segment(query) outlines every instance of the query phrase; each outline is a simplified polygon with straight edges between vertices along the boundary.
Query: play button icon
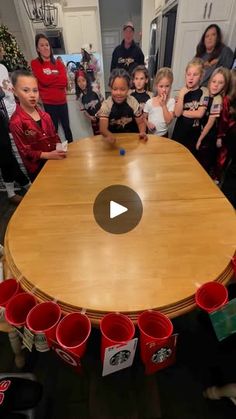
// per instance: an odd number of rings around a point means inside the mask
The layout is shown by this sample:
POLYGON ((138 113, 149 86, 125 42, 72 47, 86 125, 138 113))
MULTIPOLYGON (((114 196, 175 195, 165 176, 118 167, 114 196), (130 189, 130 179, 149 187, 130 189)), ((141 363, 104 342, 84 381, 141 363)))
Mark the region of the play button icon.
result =
POLYGON ((143 211, 142 201, 137 193, 132 189, 123 185, 111 185, 100 192, 95 200, 93 208, 94 217, 98 225, 107 232, 115 234, 119 234, 126 233, 135 228, 141 219, 143 211))
POLYGON ((118 216, 127 211, 128 211, 128 208, 124 207, 124 206, 117 203, 118 202, 110 201, 110 218, 114 218, 118 216))

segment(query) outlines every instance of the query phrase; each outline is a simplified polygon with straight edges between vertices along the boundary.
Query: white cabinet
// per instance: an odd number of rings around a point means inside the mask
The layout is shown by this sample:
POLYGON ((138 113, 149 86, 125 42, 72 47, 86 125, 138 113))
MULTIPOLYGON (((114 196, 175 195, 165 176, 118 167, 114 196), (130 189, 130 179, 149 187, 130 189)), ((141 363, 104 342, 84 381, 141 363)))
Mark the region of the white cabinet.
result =
POLYGON ((193 0, 182 0, 181 3, 182 14, 181 15, 181 22, 210 22, 225 21, 229 20, 232 12, 234 0, 197 0, 199 1, 193 0))
POLYGON ((93 50, 98 51, 98 47, 97 42, 98 39, 96 14, 95 10, 90 10, 88 11, 78 11, 72 12, 66 11, 64 14, 64 29, 65 39, 67 48, 67 53, 71 54, 80 52, 82 44, 92 44, 93 50))
POLYGON ((199 42, 203 32, 203 23, 194 23, 185 23, 181 24, 181 28, 179 31, 176 41, 173 59, 172 60, 173 65, 174 83, 174 90, 179 90, 184 84, 184 78, 186 66, 189 61, 195 56, 196 52, 196 47, 199 42))

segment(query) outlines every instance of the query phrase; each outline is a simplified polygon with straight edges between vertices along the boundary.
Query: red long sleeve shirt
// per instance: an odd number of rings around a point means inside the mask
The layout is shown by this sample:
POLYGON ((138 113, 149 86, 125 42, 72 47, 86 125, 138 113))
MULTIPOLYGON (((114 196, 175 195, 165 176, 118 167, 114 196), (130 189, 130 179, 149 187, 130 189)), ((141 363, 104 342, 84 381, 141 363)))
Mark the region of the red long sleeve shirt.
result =
POLYGON ((56 132, 50 116, 49 114, 37 108, 41 121, 41 128, 33 118, 22 109, 20 105, 16 105, 16 110, 11 117, 9 127, 23 162, 29 174, 34 174, 39 172, 42 165, 42 161, 40 158, 41 152, 49 152, 56 149, 56 143, 60 143, 60 139, 56 132))
POLYGON ((220 116, 218 132, 217 138, 222 138, 226 136, 229 130, 231 130, 233 127, 235 130, 236 126, 236 120, 231 117, 230 112, 230 102, 228 97, 226 95, 223 100, 223 108, 220 116))
POLYGON ((40 61, 38 58, 31 61, 31 67, 34 74, 38 81, 39 92, 42 102, 46 104, 57 105, 66 104, 66 93, 67 79, 66 70, 64 64, 57 60, 53 63, 50 61, 40 61))

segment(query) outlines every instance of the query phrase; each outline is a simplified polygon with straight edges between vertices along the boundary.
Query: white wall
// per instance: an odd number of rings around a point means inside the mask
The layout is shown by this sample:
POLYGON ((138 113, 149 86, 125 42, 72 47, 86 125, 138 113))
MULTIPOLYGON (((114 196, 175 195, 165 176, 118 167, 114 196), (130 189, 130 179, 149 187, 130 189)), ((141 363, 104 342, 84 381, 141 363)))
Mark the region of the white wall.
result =
POLYGON ((142 42, 141 44, 144 55, 146 57, 148 56, 149 48, 150 25, 150 24, 153 19, 154 19, 155 15, 155 0, 142 0, 142 42))

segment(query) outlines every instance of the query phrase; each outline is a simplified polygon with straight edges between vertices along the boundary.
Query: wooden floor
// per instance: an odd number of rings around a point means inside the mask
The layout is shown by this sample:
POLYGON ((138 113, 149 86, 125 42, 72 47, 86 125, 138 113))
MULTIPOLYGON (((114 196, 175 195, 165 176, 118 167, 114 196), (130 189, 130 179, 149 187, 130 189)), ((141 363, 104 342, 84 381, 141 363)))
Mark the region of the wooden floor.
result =
MULTIPOLYGON (((100 334, 98 330, 93 330, 86 355, 83 364, 83 373, 79 375, 52 352, 46 353, 26 352, 27 361, 25 371, 33 372, 39 381, 43 384, 44 392, 43 398, 37 410, 36 419, 175 419, 235 419, 236 409, 234 405, 227 400, 215 401, 208 401, 203 398, 202 393, 203 389, 209 385, 236 381, 236 337, 219 344, 210 325, 205 317, 195 311, 189 314, 174 320, 175 331, 179 333, 179 338, 176 364, 171 367, 152 376, 145 376, 138 352, 132 368, 101 378, 102 367, 99 358, 100 334)), ((6 334, 0 333, 0 372, 12 372, 16 370, 13 361, 13 357, 6 334)), ((0 243, 3 243, 4 233, 8 222, 14 211, 15 207, 9 203, 5 194, 0 192, 0 243)))

